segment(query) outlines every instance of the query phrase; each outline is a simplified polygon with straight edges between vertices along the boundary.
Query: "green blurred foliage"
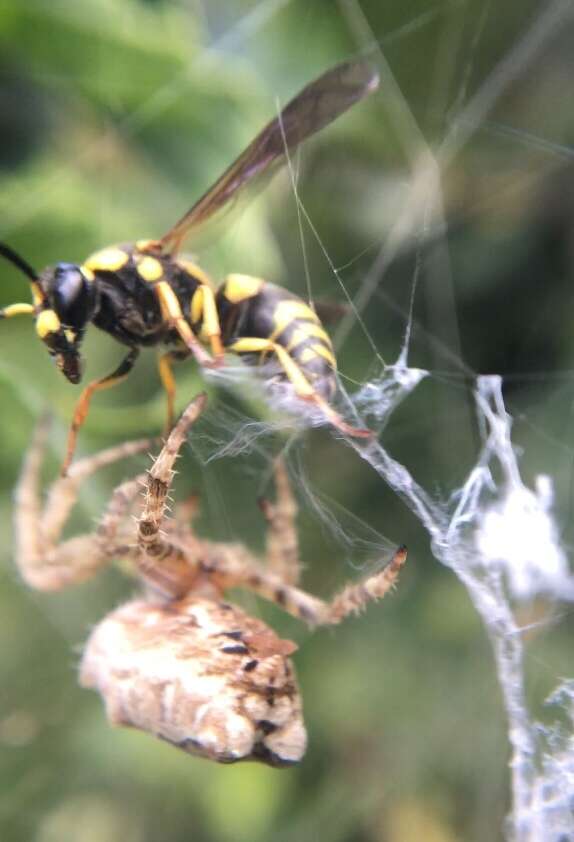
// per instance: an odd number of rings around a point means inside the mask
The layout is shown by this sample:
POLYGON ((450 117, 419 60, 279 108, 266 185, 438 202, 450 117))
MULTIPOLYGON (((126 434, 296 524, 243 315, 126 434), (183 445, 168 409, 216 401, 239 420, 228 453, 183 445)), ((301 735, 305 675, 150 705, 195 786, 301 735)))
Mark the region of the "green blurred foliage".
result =
MULTIPOLYGON (((0 836, 4 842, 168 842, 234 840, 389 842, 500 839, 509 797, 505 727, 489 646, 466 595, 448 571, 437 568, 418 522, 351 451, 325 431, 310 432, 296 453, 315 492, 333 503, 344 527, 386 547, 405 540, 411 556, 396 595, 334 631, 310 635, 275 609, 245 597, 243 602, 301 645, 296 657, 310 737, 308 755, 298 770, 274 771, 253 766, 219 767, 187 756, 142 734, 109 729, 98 697, 76 687, 76 665, 87 630, 134 588, 114 569, 67 593, 44 595, 28 592, 17 579, 10 550, 11 491, 36 418, 46 405, 55 415, 48 477, 54 477, 77 392, 52 367, 27 318, 2 322, 0 372, 2 419, 1 475, 0 706, 0 836)), ((0 7, 0 235, 38 268, 60 260, 77 261, 104 245, 162 234, 234 157, 283 101, 328 66, 369 46, 384 70, 382 91, 307 144, 300 157, 299 191, 350 296, 359 292, 406 196, 418 130, 434 145, 445 137, 456 109, 486 87, 498 66, 518 51, 547 4, 460 2, 304 2, 300 0, 82 0, 5 0, 0 7)), ((437 497, 445 498, 462 482, 479 444, 467 385, 473 372, 502 372, 527 477, 544 470, 556 478, 558 515, 569 543, 572 471, 572 279, 574 194, 571 166, 574 114, 567 88, 572 75, 571 28, 562 27, 531 61, 519 55, 512 81, 443 176, 449 260, 438 230, 421 249, 417 233, 380 278, 364 319, 369 342, 357 321, 340 352, 341 370, 361 382, 373 374, 377 352, 391 363, 399 353, 415 271, 420 270, 410 362, 434 371, 390 421, 385 443, 437 497)), ((232 270, 263 275, 306 295, 303 253, 289 175, 284 171, 261 196, 232 210, 198 248, 203 266, 217 278, 232 270)), ((255 502, 267 476, 266 461, 255 454, 202 467, 190 449, 181 470, 180 491, 201 490, 203 533, 262 546, 262 524, 255 502)), ((85 454, 115 441, 160 430, 164 408, 150 352, 124 387, 98 397, 80 441, 85 454)), ((325 596, 358 572, 369 553, 354 554, 325 529, 304 499, 301 536, 307 588, 325 596)), ((524 619, 541 621, 530 642, 527 679, 534 706, 569 667, 568 620, 555 629, 541 604, 524 619)), ((145 462, 110 468, 85 488, 73 526, 89 529, 115 484, 145 462)), ((305 232, 309 272, 316 297, 345 300, 320 246, 305 232)), ((113 368, 122 351, 94 329, 85 343, 88 378, 113 368)), ((2 265, 2 305, 29 298, 27 286, 12 266, 2 265)), ((180 405, 204 385, 191 363, 178 370, 180 405)), ((214 418, 220 406, 246 411, 237 398, 211 390, 214 418)))

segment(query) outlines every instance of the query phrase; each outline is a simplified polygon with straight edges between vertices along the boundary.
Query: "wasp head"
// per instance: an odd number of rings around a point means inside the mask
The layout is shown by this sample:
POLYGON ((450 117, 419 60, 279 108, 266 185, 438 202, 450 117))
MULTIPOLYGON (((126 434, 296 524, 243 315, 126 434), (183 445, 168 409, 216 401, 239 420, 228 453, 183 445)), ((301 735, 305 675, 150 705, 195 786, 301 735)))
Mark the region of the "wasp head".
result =
POLYGON ((80 354, 80 347, 87 326, 93 315, 95 307, 95 290, 91 273, 76 264, 60 263, 53 267, 49 267, 40 274, 33 289, 37 307, 36 322, 36 332, 54 358, 58 367, 71 383, 79 383, 82 376, 82 362, 80 354))

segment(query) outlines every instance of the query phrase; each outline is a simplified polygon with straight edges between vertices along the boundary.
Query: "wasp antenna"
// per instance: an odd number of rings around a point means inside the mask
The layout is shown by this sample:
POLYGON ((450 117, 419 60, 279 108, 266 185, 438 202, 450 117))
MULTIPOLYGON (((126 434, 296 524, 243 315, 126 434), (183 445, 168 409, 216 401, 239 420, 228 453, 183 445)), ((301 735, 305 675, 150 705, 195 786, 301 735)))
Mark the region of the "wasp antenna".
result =
POLYGON ((37 281, 38 275, 27 262, 10 247, 7 244, 0 242, 0 255, 2 256, 18 268, 32 281, 37 281))

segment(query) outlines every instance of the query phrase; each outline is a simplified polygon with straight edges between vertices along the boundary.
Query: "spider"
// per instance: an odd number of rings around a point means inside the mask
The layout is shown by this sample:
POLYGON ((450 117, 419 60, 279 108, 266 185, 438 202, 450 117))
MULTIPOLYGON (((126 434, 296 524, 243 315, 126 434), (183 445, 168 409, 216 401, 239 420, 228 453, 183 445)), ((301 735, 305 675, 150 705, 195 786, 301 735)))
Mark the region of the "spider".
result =
POLYGON ((276 502, 264 501, 261 507, 267 522, 266 565, 241 544, 205 540, 194 534, 191 523, 197 503, 189 500, 176 507, 173 519, 165 516, 174 463, 191 427, 207 401, 202 394, 191 402, 169 435, 150 470, 119 485, 113 492, 96 531, 59 541, 81 483, 105 465, 150 448, 150 439, 123 443, 73 463, 67 476, 53 481, 44 506, 40 497, 40 476, 46 444, 47 424, 38 424, 17 488, 15 516, 17 565, 24 580, 32 587, 52 592, 87 579, 114 559, 121 558, 132 564, 143 587, 142 594, 108 614, 90 633, 80 665, 80 683, 101 693, 110 723, 146 731, 188 752, 223 763, 254 759, 278 768, 301 761, 307 742, 300 695, 290 656, 297 648, 293 642, 280 639, 266 623, 223 599, 226 588, 243 587, 271 601, 310 626, 336 624, 392 589, 407 555, 401 546, 384 569, 358 583, 347 585, 331 602, 325 602, 298 588, 300 568, 295 520, 297 511, 283 461, 275 463, 276 502))

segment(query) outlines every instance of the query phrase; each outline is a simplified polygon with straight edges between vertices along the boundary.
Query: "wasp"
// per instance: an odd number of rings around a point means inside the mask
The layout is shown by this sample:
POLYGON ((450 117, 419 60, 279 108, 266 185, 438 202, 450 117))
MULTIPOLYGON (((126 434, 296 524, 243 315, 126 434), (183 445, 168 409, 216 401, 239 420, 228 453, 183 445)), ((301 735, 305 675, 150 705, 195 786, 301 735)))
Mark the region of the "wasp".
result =
POLYGON ((79 430, 87 416, 93 394, 122 382, 132 369, 143 346, 168 346, 159 358, 159 373, 167 398, 168 429, 173 426, 175 387, 172 364, 192 356, 204 368, 222 366, 226 352, 244 356, 248 363, 261 363, 272 358, 278 365, 281 379, 290 383, 297 397, 317 407, 329 423, 346 435, 370 437, 371 432, 348 425, 330 404, 337 388, 336 363, 332 343, 313 307, 287 290, 262 279, 242 274, 230 274, 216 290, 203 268, 179 253, 185 239, 276 163, 287 160, 289 153, 378 87, 378 74, 367 61, 360 59, 335 66, 301 90, 272 121, 268 123, 223 174, 160 239, 139 240, 135 244, 111 246, 92 254, 80 265, 61 262, 38 273, 9 246, 0 242, 0 254, 30 279, 33 302, 12 304, 0 311, 3 318, 26 314, 34 316, 36 333, 68 381, 76 385, 82 379, 81 345, 89 324, 94 324, 129 350, 115 371, 86 385, 76 405, 70 429, 63 474, 71 463, 79 430))

